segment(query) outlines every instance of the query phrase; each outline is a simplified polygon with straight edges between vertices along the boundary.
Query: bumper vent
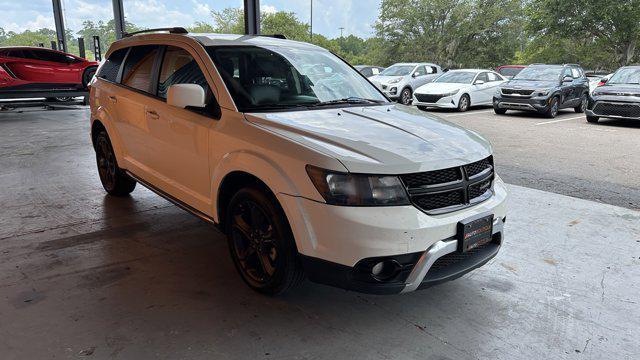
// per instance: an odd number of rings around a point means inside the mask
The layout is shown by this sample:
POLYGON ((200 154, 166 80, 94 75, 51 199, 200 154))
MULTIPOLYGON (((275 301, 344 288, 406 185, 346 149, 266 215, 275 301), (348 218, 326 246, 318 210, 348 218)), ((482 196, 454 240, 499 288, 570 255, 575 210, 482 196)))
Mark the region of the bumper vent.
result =
POLYGON ((640 118, 640 104, 634 103, 624 103, 602 102, 597 102, 594 107, 593 111, 595 115, 602 116, 612 116, 628 118, 640 118))
POLYGON ((462 166, 427 172, 402 175, 400 177, 406 187, 413 204, 428 214, 440 214, 459 210, 486 200, 492 195, 492 184, 494 177, 493 157, 489 157, 482 160, 462 166))

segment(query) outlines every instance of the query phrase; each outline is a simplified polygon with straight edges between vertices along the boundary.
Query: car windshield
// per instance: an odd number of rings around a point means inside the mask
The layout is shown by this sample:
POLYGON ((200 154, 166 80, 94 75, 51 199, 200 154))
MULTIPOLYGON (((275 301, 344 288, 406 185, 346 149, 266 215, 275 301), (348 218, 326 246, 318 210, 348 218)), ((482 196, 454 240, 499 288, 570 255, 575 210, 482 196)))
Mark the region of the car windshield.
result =
POLYGON ((467 84, 471 84, 476 75, 476 72, 462 71, 450 71, 445 73, 432 82, 439 83, 454 83, 467 84))
POLYGON ((524 69, 517 74, 513 79, 518 80, 546 81, 558 81, 561 73, 563 69, 562 67, 551 67, 535 66, 531 66, 524 69))
POLYGON ((207 51, 213 60, 237 106, 240 111, 276 110, 310 106, 321 106, 327 104, 351 104, 382 103, 388 100, 360 74, 339 58, 327 51, 313 48, 234 46, 226 47, 208 47, 207 51))
POLYGON ((416 67, 413 65, 394 65, 390 67, 381 72, 380 75, 385 76, 405 76, 411 73, 411 71, 416 67))
POLYGON ((613 75, 607 83, 610 84, 640 84, 640 68, 622 68, 613 75))
POLYGON ((498 72, 503 76, 512 77, 516 75, 521 72, 523 68, 508 67, 506 68, 500 68, 498 72))

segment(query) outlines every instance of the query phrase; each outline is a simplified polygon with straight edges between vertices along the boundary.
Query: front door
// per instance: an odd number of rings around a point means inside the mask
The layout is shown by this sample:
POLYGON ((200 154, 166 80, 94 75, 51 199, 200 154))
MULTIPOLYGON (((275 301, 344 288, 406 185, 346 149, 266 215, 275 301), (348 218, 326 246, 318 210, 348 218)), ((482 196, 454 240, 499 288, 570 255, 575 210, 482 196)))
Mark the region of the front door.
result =
POLYGON ((209 167, 209 140, 210 128, 218 123, 214 115, 215 99, 200 66, 191 53, 183 48, 168 46, 163 52, 156 92, 158 96, 148 103, 146 110, 149 135, 148 147, 152 154, 149 165, 164 186, 162 190, 177 198, 181 199, 188 205, 204 213, 209 213, 211 208, 211 187, 209 167), (203 87, 207 96, 207 107, 203 109, 185 109, 167 105, 166 100, 169 87, 177 84, 197 84, 203 87))

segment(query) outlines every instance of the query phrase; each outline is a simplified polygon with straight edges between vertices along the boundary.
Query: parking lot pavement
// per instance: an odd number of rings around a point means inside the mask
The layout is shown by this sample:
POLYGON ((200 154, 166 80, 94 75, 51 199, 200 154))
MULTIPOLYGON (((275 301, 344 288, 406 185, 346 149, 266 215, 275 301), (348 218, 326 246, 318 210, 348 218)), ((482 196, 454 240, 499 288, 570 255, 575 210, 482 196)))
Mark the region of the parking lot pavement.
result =
POLYGON ((505 115, 496 115, 491 108, 476 108, 464 113, 441 110, 428 111, 447 120, 476 131, 490 140, 494 146, 497 171, 506 182, 510 183, 634 209, 640 209, 640 121, 602 119, 598 124, 587 124, 584 114, 578 114, 571 110, 562 110, 556 119, 549 119, 540 115, 524 112, 510 111, 505 115))
POLYGON ((230 259, 224 238, 213 228, 140 187, 128 198, 105 197, 97 176, 88 135, 87 111, 57 111, 26 114, 0 114, 0 202, 3 206, 0 222, 0 350, 3 359, 71 358, 82 356, 101 358, 335 359, 640 359, 640 314, 638 307, 640 291, 640 212, 632 210, 518 186, 509 186, 512 193, 506 227, 506 241, 498 256, 485 266, 457 280, 419 292, 395 296, 369 296, 308 283, 284 297, 271 298, 255 294, 243 284, 230 259))

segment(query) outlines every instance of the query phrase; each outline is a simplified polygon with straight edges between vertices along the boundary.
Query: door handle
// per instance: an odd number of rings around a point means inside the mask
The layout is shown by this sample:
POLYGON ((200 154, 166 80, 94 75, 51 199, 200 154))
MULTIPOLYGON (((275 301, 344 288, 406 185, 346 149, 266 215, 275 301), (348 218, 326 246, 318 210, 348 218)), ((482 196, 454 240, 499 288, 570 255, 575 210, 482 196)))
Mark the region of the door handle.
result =
POLYGON ((148 110, 147 113, 148 116, 153 119, 159 119, 159 115, 156 111, 152 110, 148 110))
POLYGON ((117 98, 114 96, 109 96, 110 101, 113 103, 117 103, 117 98))

